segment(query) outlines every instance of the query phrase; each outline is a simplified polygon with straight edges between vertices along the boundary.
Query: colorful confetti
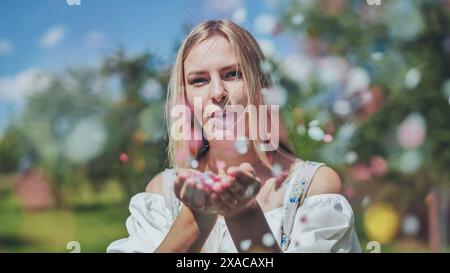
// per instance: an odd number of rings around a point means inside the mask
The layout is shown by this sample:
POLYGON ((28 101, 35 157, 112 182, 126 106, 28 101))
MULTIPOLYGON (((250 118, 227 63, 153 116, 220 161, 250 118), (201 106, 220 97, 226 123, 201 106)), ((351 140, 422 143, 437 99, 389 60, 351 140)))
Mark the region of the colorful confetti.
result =
POLYGON ((127 154, 125 153, 120 153, 119 158, 119 160, 123 162, 127 162, 129 158, 127 154))
POLYGON ((397 132, 397 140, 400 146, 405 149, 414 149, 420 146, 424 142, 426 135, 426 125, 425 118, 421 114, 417 113, 413 113, 408 115, 404 121, 400 125, 397 132))
POLYGON ((411 214, 407 214, 404 218, 403 220, 402 227, 402 231, 405 235, 412 236, 416 236, 418 233, 420 228, 420 224, 419 221, 416 216, 415 216, 411 214))
POLYGON ((244 8, 246 7, 239 7, 234 11, 232 15, 232 19, 235 23, 240 24, 244 24, 247 19, 247 10, 244 8))
POLYGON ((400 157, 399 167, 400 171, 401 171, 406 174, 410 174, 413 173, 419 169, 422 164, 423 160, 423 157, 420 151, 416 150, 411 150, 403 153, 400 157))
POLYGON ((331 143, 333 140, 333 136, 329 134, 325 134, 323 138, 323 141, 326 143, 331 143))
POLYGON ((244 196, 246 198, 253 196, 253 195, 255 191, 255 187, 252 185, 251 185, 247 187, 245 191, 244 196))
POLYGON ((265 61, 262 61, 260 67, 261 65, 261 69, 264 73, 268 74, 272 72, 273 68, 272 64, 267 60, 263 60, 265 61))
POLYGON ((372 174, 376 176, 380 177, 384 176, 387 172, 388 168, 388 164, 386 160, 383 158, 379 156, 373 156, 370 162, 370 169, 372 174))
POLYGON ((412 68, 406 73, 404 82, 405 86, 409 89, 413 89, 414 88, 420 83, 421 77, 421 71, 416 68, 412 68))
POLYGON ((275 239, 272 233, 269 232, 269 233, 264 234, 262 238, 262 243, 263 241, 264 246, 268 247, 272 247, 275 243, 275 239))
POLYGON ((351 164, 355 163, 358 158, 357 153, 355 151, 352 151, 348 152, 345 156, 345 160, 347 164, 351 164))
POLYGON ((96 117, 91 117, 80 121, 68 135, 65 141, 63 150, 68 159, 72 162, 80 164, 87 162, 102 152, 106 145, 108 138, 106 127, 101 119, 96 117))
POLYGON ((246 139, 239 139, 235 141, 235 148, 238 153, 242 155, 247 153, 248 151, 248 146, 249 142, 248 139, 244 138, 246 139))
POLYGON ((351 200, 353 199, 355 195, 355 190, 351 187, 347 187, 349 188, 346 188, 344 192, 344 196, 348 199, 351 200))
POLYGON ((361 203, 361 207, 364 209, 368 208, 369 204, 370 206, 371 201, 371 197, 369 196, 365 196, 362 201, 361 203))
POLYGON ((368 73, 364 68, 359 67, 355 67, 350 70, 348 75, 347 78, 347 83, 345 93, 349 95, 365 90, 369 87, 370 81, 370 77, 368 73))
POLYGON ((281 164, 277 163, 273 165, 272 170, 272 175, 276 177, 280 176, 282 174, 283 170, 281 164))
POLYGON ((323 140, 324 136, 324 133, 322 129, 318 127, 310 127, 308 130, 308 134, 310 138, 314 140, 319 141, 323 140))
POLYGON ((255 31, 258 33, 265 35, 270 35, 274 34, 277 30, 279 26, 277 20, 273 15, 269 14, 261 14, 256 18, 254 23, 255 31))
POLYGON ((346 117, 351 114, 352 111, 351 106, 349 101, 342 99, 338 99, 340 100, 336 100, 333 105, 333 112, 338 115, 344 117, 346 117))
POLYGON ((241 250, 246 251, 250 249, 252 242, 250 239, 246 239, 246 240, 241 241, 240 246, 241 250))
POLYGON ((303 23, 304 19, 304 16, 302 14, 299 13, 295 14, 295 15, 291 17, 291 23, 296 26, 297 26, 303 23))
POLYGON ((266 104, 269 105, 278 105, 281 107, 285 105, 287 101, 288 97, 287 91, 283 88, 281 86, 277 86, 269 89, 265 88, 264 87, 261 91, 262 96, 263 94, 263 99, 266 104))
POLYGON ((203 184, 206 187, 210 189, 211 189, 213 184, 216 183, 220 181, 220 178, 216 175, 210 172, 204 172, 202 173, 197 175, 196 178, 198 182, 203 184))
POLYGON ((193 159, 190 161, 190 164, 191 168, 195 169, 198 168, 199 163, 198 162, 197 160, 193 159))

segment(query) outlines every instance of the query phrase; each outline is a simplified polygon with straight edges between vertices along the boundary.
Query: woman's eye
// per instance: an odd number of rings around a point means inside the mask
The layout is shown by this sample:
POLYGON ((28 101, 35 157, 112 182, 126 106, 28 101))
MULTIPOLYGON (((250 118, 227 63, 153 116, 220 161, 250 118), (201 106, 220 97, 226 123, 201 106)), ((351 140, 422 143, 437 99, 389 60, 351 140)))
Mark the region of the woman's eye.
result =
POLYGON ((198 86, 207 81, 205 78, 195 78, 191 80, 190 79, 190 84, 196 86, 198 86))
POLYGON ((241 72, 237 70, 233 70, 233 71, 228 72, 225 74, 225 78, 228 79, 234 80, 236 79, 240 79, 242 75, 241 76, 241 72))

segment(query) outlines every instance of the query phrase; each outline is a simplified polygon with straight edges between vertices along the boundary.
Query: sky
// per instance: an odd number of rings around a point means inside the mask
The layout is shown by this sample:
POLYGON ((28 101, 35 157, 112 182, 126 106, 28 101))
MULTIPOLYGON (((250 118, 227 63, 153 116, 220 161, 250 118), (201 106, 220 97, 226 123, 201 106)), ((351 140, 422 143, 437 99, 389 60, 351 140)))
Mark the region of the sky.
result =
MULTIPOLYGON (((33 79, 45 71, 58 72, 68 67, 82 67, 99 65, 102 58, 121 46, 130 55, 146 51, 154 53, 163 61, 170 63, 174 59, 175 50, 174 46, 184 38, 186 25, 192 25, 207 19, 227 18, 232 19, 249 30, 258 39, 266 40, 264 28, 271 26, 271 16, 276 15, 277 6, 281 0, 171 0, 159 1, 137 0, 47 0, 32 1, 26 0, 1 0, 0 5, 0 134, 7 125, 20 116, 24 99, 39 87, 33 79)), ((277 42, 282 46, 287 43, 277 42)))

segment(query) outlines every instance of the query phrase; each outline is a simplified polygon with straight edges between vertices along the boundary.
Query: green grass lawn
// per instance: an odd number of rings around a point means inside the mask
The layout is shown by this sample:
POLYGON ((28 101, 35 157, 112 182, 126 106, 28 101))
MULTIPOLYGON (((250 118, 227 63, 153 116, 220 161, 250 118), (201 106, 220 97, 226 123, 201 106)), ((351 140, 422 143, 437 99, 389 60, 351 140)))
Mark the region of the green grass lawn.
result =
POLYGON ((71 209, 56 209, 32 212, 23 210, 12 189, 12 184, 7 180, 13 180, 2 177, 0 191, 0 252, 71 252, 66 247, 69 241, 78 241, 81 246, 81 252, 104 252, 108 244, 116 239, 126 236, 125 221, 128 215, 128 209, 117 183, 109 182, 105 190, 100 193, 95 194, 86 186, 82 187, 75 193, 71 201, 71 209))

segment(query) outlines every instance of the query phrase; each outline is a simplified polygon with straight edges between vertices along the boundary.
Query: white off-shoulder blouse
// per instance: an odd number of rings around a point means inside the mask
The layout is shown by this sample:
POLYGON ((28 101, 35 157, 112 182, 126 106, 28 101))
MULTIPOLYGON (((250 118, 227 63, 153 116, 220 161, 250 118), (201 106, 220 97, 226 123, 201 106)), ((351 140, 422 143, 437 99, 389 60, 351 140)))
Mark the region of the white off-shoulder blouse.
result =
MULTIPOLYGON (((351 207, 345 197, 339 194, 323 194, 315 195, 304 198, 316 170, 324 164, 313 162, 301 162, 293 170, 294 174, 284 183, 287 187, 285 195, 284 206, 266 212, 265 217, 275 237, 283 252, 362 252, 354 227, 354 215, 351 207)), ((164 196, 157 194, 144 192, 137 194, 131 198, 129 209, 131 214, 126 221, 126 226, 128 233, 128 237, 112 242, 107 248, 107 252, 111 253, 120 252, 153 252, 163 240, 168 233, 181 208, 181 203, 173 193, 173 184, 175 177, 174 169, 166 169, 163 173, 164 196)), ((219 217, 204 246, 204 252, 224 253, 228 252, 232 253, 237 251, 223 218, 219 217)))

